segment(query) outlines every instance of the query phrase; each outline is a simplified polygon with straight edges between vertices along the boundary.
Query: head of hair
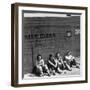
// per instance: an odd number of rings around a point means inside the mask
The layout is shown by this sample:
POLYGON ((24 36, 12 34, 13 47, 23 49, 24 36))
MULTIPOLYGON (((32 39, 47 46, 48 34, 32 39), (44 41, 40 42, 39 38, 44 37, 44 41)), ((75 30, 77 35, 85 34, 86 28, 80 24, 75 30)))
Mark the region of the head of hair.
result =
POLYGON ((57 52, 55 55, 56 59, 57 57, 57 55, 61 53, 57 52))
POLYGON ((51 58, 52 57, 54 56, 51 54, 49 56, 49 61, 51 58))
POLYGON ((42 59, 42 55, 38 54, 37 56, 37 60, 39 60, 39 56, 41 56, 42 59))
POLYGON ((69 50, 68 49, 66 55, 71 54, 71 51, 69 50))

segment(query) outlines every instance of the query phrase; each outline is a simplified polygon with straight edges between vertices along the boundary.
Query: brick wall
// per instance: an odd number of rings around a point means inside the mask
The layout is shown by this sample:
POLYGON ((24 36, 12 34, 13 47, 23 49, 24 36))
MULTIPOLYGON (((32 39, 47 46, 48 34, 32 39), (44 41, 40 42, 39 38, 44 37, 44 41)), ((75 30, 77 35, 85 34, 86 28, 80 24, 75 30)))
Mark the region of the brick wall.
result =
POLYGON ((72 51, 74 56, 80 56, 80 33, 76 34, 75 33, 76 28, 78 31, 80 28, 80 18, 78 15, 77 17, 73 16, 73 17, 60 18, 52 17, 40 17, 24 18, 23 29, 23 55, 24 73, 26 73, 31 72, 36 60, 37 55, 40 54, 41 54, 45 61, 49 59, 48 58, 49 54, 51 54, 55 55, 56 52, 60 52, 62 56, 64 55, 67 50, 71 50, 72 51), (31 38, 27 36, 38 34, 36 35, 45 34, 43 35, 49 34, 53 34, 54 32, 55 36, 50 38, 45 37, 43 38, 31 38), (68 32, 70 32, 71 36, 68 36, 68 32))

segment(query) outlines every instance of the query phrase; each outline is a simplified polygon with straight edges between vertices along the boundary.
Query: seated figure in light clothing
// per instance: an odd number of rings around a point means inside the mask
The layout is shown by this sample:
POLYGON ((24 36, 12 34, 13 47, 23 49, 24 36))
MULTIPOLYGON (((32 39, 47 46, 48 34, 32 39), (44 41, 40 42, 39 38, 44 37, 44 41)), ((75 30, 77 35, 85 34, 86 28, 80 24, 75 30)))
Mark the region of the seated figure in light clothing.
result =
POLYGON ((77 63, 75 58, 72 54, 71 51, 68 51, 66 55, 64 57, 64 62, 68 69, 71 70, 71 67, 74 66, 77 68, 79 68, 78 63, 77 63))
POLYGON ((46 75, 50 76, 49 70, 47 66, 42 58, 42 56, 40 55, 37 56, 36 65, 35 64, 36 68, 36 74, 40 76, 44 76, 44 74, 48 74, 46 75))

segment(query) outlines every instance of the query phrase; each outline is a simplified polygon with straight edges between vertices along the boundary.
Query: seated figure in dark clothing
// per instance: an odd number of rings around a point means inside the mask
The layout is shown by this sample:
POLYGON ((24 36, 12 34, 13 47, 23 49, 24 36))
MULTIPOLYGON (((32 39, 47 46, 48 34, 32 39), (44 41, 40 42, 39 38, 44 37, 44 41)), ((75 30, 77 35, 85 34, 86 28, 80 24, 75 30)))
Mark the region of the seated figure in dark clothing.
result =
POLYGON ((65 69, 65 66, 62 58, 59 52, 57 52, 55 56, 56 61, 57 60, 58 65, 62 71, 63 70, 65 69))
POLYGON ((48 66, 49 70, 53 73, 54 76, 56 71, 57 73, 61 74, 62 71, 61 70, 59 66, 58 67, 58 62, 57 61, 52 54, 49 55, 48 66))

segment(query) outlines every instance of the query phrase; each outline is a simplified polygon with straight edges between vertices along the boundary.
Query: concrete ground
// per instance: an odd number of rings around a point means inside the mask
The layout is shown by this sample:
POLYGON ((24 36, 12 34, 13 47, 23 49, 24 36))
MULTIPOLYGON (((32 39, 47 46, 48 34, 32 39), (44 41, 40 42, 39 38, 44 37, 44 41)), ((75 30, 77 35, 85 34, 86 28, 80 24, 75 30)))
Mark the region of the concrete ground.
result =
POLYGON ((24 75, 25 80, 26 79, 35 78, 42 78, 43 77, 44 78, 49 77, 47 78, 51 77, 49 78, 58 77, 62 77, 66 76, 64 77, 68 76, 72 76, 70 75, 75 76, 81 75, 80 74, 80 69, 78 68, 73 67, 72 70, 73 71, 63 70, 61 74, 57 73, 55 74, 57 75, 53 75, 49 76, 45 75, 41 77, 37 76, 34 74, 28 73, 24 75))

